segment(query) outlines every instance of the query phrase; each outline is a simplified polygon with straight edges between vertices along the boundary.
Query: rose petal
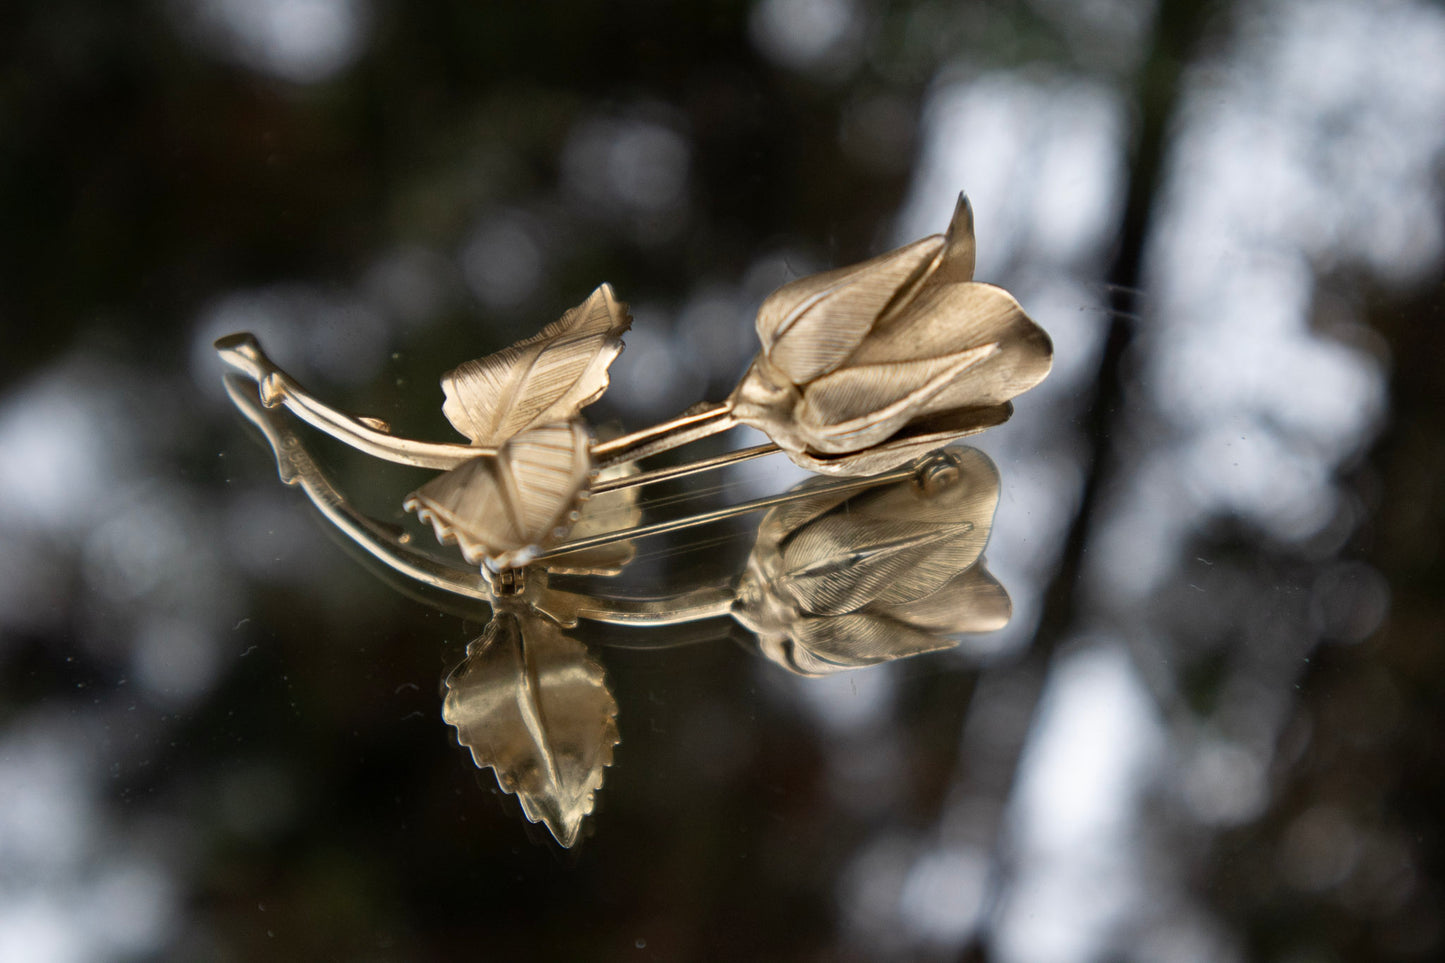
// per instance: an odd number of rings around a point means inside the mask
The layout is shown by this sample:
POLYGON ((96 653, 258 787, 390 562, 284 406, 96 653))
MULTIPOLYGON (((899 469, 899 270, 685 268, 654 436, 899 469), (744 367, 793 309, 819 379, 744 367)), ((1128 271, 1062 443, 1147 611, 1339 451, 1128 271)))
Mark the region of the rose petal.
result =
POLYGON ((803 400, 794 414, 799 430, 813 450, 838 453, 854 451, 882 442, 920 414, 939 408, 929 403, 933 397, 954 382, 960 374, 992 353, 994 345, 985 345, 945 356, 877 365, 847 367, 819 379, 804 389, 803 400))
POLYGON ((826 454, 814 452, 785 450, 791 461, 807 470, 830 476, 865 476, 890 470, 947 445, 950 441, 994 427, 1008 420, 1013 410, 1012 405, 1007 403, 983 408, 958 410, 930 416, 908 424, 895 435, 882 443, 855 453, 843 454, 826 454))
POLYGON ((794 384, 804 384, 836 368, 857 348, 881 314, 932 265, 944 242, 941 236, 932 236, 860 264, 799 279, 780 288, 765 300, 759 311, 756 324, 763 351, 773 365, 786 374, 794 384))

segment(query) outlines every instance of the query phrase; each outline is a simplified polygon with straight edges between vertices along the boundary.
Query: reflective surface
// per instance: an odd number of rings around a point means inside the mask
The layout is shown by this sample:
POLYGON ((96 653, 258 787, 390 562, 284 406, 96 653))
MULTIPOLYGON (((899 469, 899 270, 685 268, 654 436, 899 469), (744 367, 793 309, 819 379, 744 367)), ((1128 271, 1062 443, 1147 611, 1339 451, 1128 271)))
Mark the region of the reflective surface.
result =
MULTIPOLYGON (((548 18, 469 4, 325 0, 194 0, 146 6, 73 1, 22 8, 0 33, 0 319, 0 959, 323 958, 1222 960, 1435 960, 1445 948, 1442 605, 1442 194, 1445 16, 1428 2, 887 4, 810 0, 698 5, 561 5, 548 18), (529 336, 610 280, 637 318, 590 420, 642 426, 731 392, 758 349, 752 322, 766 295, 791 280, 874 256, 944 228, 960 189, 974 201, 980 280, 1005 286, 1055 340, 1055 370, 978 442, 1001 479, 986 568, 1013 600, 1010 622, 942 651, 807 679, 756 653, 798 662, 800 637, 730 618, 649 628, 578 623, 544 662, 585 690, 599 667, 615 705, 618 741, 575 845, 566 850, 473 760, 443 716, 460 671, 492 611, 402 595, 349 553, 234 414, 210 343, 247 329, 319 396, 417 438, 447 438, 437 374, 529 336)), ((619 576, 569 575, 579 596, 645 597, 746 572, 762 514, 643 541, 619 576)), ((646 488, 642 516, 662 520, 782 492, 803 477, 777 455, 646 488)), ((385 536, 408 522, 396 499, 429 479, 313 437, 315 460, 385 536)), ((593 689, 586 746, 558 731, 567 799, 605 756, 610 706, 593 689)), ((763 442, 741 430, 697 445, 704 456, 763 442)))

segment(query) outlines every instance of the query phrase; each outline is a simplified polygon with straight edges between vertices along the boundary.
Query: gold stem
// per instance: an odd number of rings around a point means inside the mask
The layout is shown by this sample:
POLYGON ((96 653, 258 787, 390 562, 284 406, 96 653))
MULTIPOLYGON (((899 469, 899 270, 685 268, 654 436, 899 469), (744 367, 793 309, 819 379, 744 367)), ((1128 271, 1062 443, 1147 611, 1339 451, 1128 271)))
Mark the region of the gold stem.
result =
POLYGON ((476 570, 462 570, 398 544, 400 536, 388 527, 358 512, 318 466, 299 439, 276 420, 278 416, 265 408, 257 396, 246 389, 239 378, 228 376, 224 381, 227 392, 240 412, 260 430, 272 447, 281 480, 287 484, 300 486, 323 516, 360 547, 401 574, 436 589, 484 602, 491 602, 492 594, 484 578, 476 570))
MULTIPOLYGON (((492 606, 496 600, 488 582, 476 569, 455 566, 405 546, 403 533, 358 511, 310 456, 303 442, 280 421, 238 377, 226 376, 225 389, 240 412, 259 429, 272 447, 281 481, 301 488, 318 511, 350 541, 395 572, 436 590, 492 606)), ((571 610, 578 617, 602 623, 635 626, 664 626, 728 615, 734 596, 732 584, 727 581, 671 596, 659 598, 595 597, 548 589, 546 609, 571 610)))
MULTIPOLYGON (((400 464, 440 470, 449 470, 479 456, 496 455, 498 449, 467 444, 428 442, 392 436, 383 421, 350 416, 320 401, 266 355, 255 337, 247 332, 222 337, 214 345, 223 362, 257 382, 262 403, 269 408, 282 404, 307 424, 365 453, 400 464)), ((596 470, 635 461, 726 430, 735 425, 728 401, 698 407, 679 417, 592 447, 591 454, 596 470)), ((687 472, 669 468, 670 474, 647 478, 680 477, 687 472)), ((648 481, 618 481, 614 487, 631 487, 648 481)), ((699 463, 698 471, 706 470, 711 464, 699 463)))
POLYGON ((720 455, 679 465, 606 480, 595 484, 591 489, 592 494, 597 495, 678 478, 773 454, 781 450, 776 444, 767 443, 762 445, 737 450, 720 455))
POLYGON ((642 627, 668 626, 729 615, 735 598, 735 588, 731 580, 663 598, 590 597, 578 596, 577 617, 608 624, 642 627))
POLYGON ((917 471, 917 466, 908 466, 865 478, 852 479, 831 485, 808 488, 756 499, 708 512, 700 513, 654 524, 615 531, 560 543, 536 557, 541 560, 564 553, 590 549, 622 541, 642 538, 720 521, 805 498, 828 494, 860 490, 913 477, 917 471))
POLYGON ((593 445, 591 450, 595 469, 600 470, 641 459, 727 430, 735 426, 729 401, 696 406, 680 416, 639 431, 605 442, 593 445))
POLYGON ((318 400, 266 356, 254 336, 244 333, 224 337, 214 343, 221 360, 257 382, 262 403, 268 408, 284 405, 303 421, 323 432, 365 453, 398 463, 417 467, 445 470, 453 468, 481 455, 495 455, 497 450, 473 445, 426 442, 392 436, 379 421, 358 419, 328 406, 318 400))

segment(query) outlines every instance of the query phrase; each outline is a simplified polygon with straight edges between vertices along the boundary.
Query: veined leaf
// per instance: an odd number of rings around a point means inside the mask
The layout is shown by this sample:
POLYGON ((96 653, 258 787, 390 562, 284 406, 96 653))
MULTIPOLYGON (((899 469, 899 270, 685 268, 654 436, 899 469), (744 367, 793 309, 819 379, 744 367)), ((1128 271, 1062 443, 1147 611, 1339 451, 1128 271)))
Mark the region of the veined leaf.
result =
POLYGON ((481 455, 439 476, 408 496, 403 506, 431 524, 443 544, 457 542, 467 560, 476 565, 488 560, 496 568, 524 565, 538 552, 565 535, 577 518, 590 470, 590 435, 581 421, 535 427, 508 440, 494 455, 481 455))
POLYGON ((503 791, 516 794, 529 821, 544 823, 563 847, 576 844, 584 818, 591 812, 618 739, 617 704, 607 686, 602 669, 579 642, 563 634, 558 625, 524 610, 498 610, 481 637, 469 644, 466 658, 448 677, 442 718, 457 729, 458 741, 469 749, 478 768, 492 768, 503 791))
POLYGON ((617 301, 609 284, 602 284, 584 301, 538 334, 484 358, 465 363, 444 376, 441 384, 447 397, 442 410, 453 426, 477 445, 494 446, 537 425, 569 420, 603 393, 609 384, 608 368, 623 348, 621 336, 632 324, 626 305, 617 301))

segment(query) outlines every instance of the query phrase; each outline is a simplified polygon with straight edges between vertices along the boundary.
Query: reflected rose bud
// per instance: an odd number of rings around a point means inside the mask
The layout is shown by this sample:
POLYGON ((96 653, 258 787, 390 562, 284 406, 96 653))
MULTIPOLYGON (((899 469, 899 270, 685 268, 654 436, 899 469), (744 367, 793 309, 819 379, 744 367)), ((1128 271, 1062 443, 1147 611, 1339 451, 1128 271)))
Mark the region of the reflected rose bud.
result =
POLYGON ((959 446, 935 453, 917 480, 888 483, 858 493, 825 493, 774 508, 764 519, 746 571, 738 587, 733 616, 758 635, 763 654, 792 671, 807 675, 821 675, 953 646, 952 634, 995 630, 1007 623, 1010 613, 1009 597, 980 561, 998 500, 999 481, 995 466, 982 452, 959 446))
POLYGON ((756 325, 763 348, 730 398, 734 418, 764 431, 802 467, 829 474, 869 474, 893 467, 963 436, 1003 422, 1011 413, 1010 399, 1041 381, 1051 368, 1052 342, 1005 290, 972 280, 975 250, 971 207, 962 195, 948 230, 860 264, 801 279, 776 290, 761 306, 756 325))

